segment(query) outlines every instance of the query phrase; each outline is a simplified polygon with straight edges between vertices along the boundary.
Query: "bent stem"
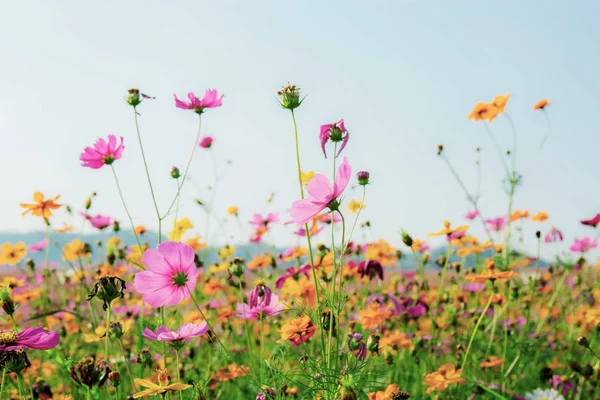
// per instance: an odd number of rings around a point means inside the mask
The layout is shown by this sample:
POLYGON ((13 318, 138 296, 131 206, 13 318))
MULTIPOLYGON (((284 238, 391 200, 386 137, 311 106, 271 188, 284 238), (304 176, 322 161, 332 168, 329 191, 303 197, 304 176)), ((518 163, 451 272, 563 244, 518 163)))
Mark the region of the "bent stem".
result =
POLYGON ((116 172, 113 165, 111 164, 110 166, 114 176, 118 191, 120 198, 128 218, 137 243, 140 249, 141 250, 142 250, 142 246, 136 231, 135 232, 135 227, 132 218, 125 201, 122 192, 116 172))
POLYGON ((464 372, 464 368, 467 362, 474 338, 485 315, 491 304, 493 296, 493 291, 489 297, 488 301, 481 313, 474 328, 469 341, 465 356, 462 363, 461 368, 461 376, 464 372))
POLYGON ((137 115, 138 115, 136 106, 133 107, 136 131, 141 152, 146 175, 150 190, 153 203, 157 217, 158 221, 158 242, 160 245, 161 239, 161 235, 162 221, 161 217, 150 176, 146 158, 139 128, 139 125, 137 115))

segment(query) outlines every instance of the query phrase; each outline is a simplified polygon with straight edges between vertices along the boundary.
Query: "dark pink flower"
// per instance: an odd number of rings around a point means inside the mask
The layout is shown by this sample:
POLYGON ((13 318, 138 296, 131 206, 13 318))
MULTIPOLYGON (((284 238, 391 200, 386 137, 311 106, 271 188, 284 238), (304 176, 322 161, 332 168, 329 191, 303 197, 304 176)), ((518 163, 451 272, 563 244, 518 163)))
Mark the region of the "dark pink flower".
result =
POLYGON ((195 257, 194 250, 186 244, 168 241, 160 244, 157 250, 149 249, 144 252, 142 259, 143 264, 147 267, 147 270, 139 272, 134 276, 134 287, 138 292, 143 294, 143 300, 147 303, 156 308, 163 306, 173 306, 190 297, 190 293, 195 289, 198 271, 194 262, 195 257))
POLYGON ((308 278, 311 270, 311 265, 307 263, 303 266, 297 269, 293 267, 287 268, 285 273, 279 277, 276 281, 275 286, 278 290, 282 287, 287 279, 291 278, 295 279, 299 278, 302 273, 308 278))
POLYGON ((86 220, 90 222, 93 227, 101 230, 107 227, 112 223, 112 219, 111 218, 107 216, 103 216, 99 214, 95 216, 92 216, 86 213, 81 213, 85 218, 86 220))
POLYGON ((222 101, 223 95, 219 96, 217 89, 207 89, 204 96, 201 100, 192 92, 188 92, 188 101, 183 101, 178 99, 176 95, 174 94, 175 103, 177 108, 189 110, 194 110, 195 113, 202 114, 205 108, 214 108, 222 106, 222 101))
POLYGON ((591 237, 585 237, 581 239, 576 239, 570 249, 573 252, 585 252, 595 248, 599 246, 597 241, 592 241, 591 237))
POLYGON ((46 238, 44 238, 44 239, 38 242, 34 243, 30 245, 28 251, 31 253, 35 253, 39 252, 43 250, 47 247, 48 243, 48 239, 46 238))
POLYGON ((28 328, 19 332, 8 330, 0 330, 0 351, 12 351, 22 349, 47 350, 56 347, 59 341, 59 333, 55 331, 46 331, 41 327, 37 328, 28 328))
POLYGON ((491 231, 493 231, 497 232, 502 230, 504 226, 505 222, 505 217, 496 217, 498 218, 486 219, 485 221, 491 231))
POLYGON ((110 165, 116 160, 120 159, 124 148, 123 141, 123 137, 121 137, 121 143, 117 146, 117 137, 109 134, 107 142, 104 138, 99 138, 92 147, 86 147, 80 156, 81 166, 97 169, 101 168, 104 165, 110 165))
POLYGON ((545 235, 544 240, 547 243, 563 242, 563 236, 561 232, 557 229, 553 227, 552 227, 550 231, 545 235))
POLYGON ((364 260, 358 264, 358 271, 362 277, 368 276, 371 281, 376 277, 383 281, 384 277, 383 269, 381 263, 375 260, 364 260))
POLYGON ((339 156, 339 155, 345 147, 347 143, 349 138, 349 134, 344 124, 344 120, 342 118, 340 121, 331 124, 321 125, 320 130, 320 140, 323 152, 326 159, 327 157, 325 146, 328 140, 335 142, 343 142, 337 154, 335 157, 339 156))
POLYGON ((307 186, 308 195, 307 198, 295 201, 292 205, 290 212, 293 221, 299 225, 303 225, 307 223, 321 212, 328 207, 332 210, 339 206, 338 198, 342 195, 348 184, 352 173, 352 168, 348 163, 347 156, 339 167, 335 182, 332 187, 330 182, 324 175, 318 174, 311 180, 307 186))
POLYGON ((212 146, 213 140, 213 138, 209 136, 202 138, 199 144, 199 147, 206 149, 208 149, 212 146))
POLYGON ((594 217, 594 218, 586 220, 582 220, 580 221, 583 225, 590 226, 596 228, 597 225, 600 224, 600 213, 594 217))

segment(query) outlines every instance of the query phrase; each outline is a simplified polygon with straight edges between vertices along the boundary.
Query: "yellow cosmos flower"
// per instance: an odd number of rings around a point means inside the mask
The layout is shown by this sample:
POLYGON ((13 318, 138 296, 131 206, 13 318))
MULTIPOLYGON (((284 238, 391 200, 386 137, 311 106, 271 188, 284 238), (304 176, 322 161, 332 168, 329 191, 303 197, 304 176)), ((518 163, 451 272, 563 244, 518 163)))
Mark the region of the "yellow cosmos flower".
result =
POLYGON ((24 242, 20 242, 15 245, 11 243, 5 243, 0 246, 0 265, 8 264, 10 266, 15 266, 26 256, 27 252, 24 242))
POLYGON ((305 184, 308 184, 312 179, 316 175, 314 171, 311 170, 306 172, 301 172, 301 182, 305 184))
POLYGON ((228 215, 233 216, 237 216, 238 214, 239 209, 238 206, 234 205, 231 205, 227 210, 228 215))
POLYGON ((135 384, 146 388, 148 388, 137 393, 133 394, 133 398, 139 398, 147 396, 162 395, 168 392, 182 391, 193 387, 191 385, 180 383, 169 384, 171 378, 165 370, 157 370, 155 376, 156 384, 150 380, 137 378, 134 380, 135 384))
POLYGON ((359 210, 361 210, 365 208, 364 202, 355 200, 350 200, 346 208, 346 210, 352 213, 352 214, 356 214, 359 210))
POLYGON ((21 215, 25 215, 30 212, 34 216, 38 216, 42 217, 47 221, 52 215, 52 211, 61 207, 61 205, 54 202, 61 196, 59 195, 49 200, 44 200, 44 195, 40 192, 35 192, 33 198, 35 203, 31 204, 21 203, 20 206, 26 210, 21 215))

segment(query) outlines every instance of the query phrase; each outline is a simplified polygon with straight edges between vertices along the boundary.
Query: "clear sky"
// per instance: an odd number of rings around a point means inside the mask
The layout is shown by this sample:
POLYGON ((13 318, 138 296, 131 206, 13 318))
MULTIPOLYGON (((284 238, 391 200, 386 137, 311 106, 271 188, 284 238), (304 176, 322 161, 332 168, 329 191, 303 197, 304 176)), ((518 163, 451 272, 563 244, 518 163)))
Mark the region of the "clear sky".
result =
MULTIPOLYGON (((256 211, 263 211, 266 197, 273 191, 276 197, 267 210, 280 212, 286 221, 290 205, 298 196, 290 114, 278 107, 273 94, 289 80, 309 95, 298 112, 303 168, 330 174, 332 161, 323 159, 318 140, 319 125, 344 118, 351 137, 345 152, 355 170, 367 169, 372 175, 363 216, 372 222, 374 235, 398 242, 398 230, 405 227, 417 238, 440 228, 444 218, 460 224, 470 206, 435 151, 440 142, 471 189, 475 183, 474 148, 483 147, 482 210, 490 218, 507 213, 507 200, 501 184, 502 168, 482 125, 466 119, 474 104, 506 91, 512 94, 507 110, 516 123, 519 137, 518 167, 524 171, 547 127, 542 114, 532 112, 532 104, 546 96, 553 104, 548 110, 554 133, 517 192, 516 207, 548 211, 552 219, 541 227, 546 232, 552 224, 562 229, 568 239, 594 233, 577 222, 600 212, 598 173, 600 61, 600 3, 596 1, 483 1, 479 0, 311 1, 143 1, 41 1, 5 3, 0 18, 0 33, 3 38, 0 89, 1 182, 0 231, 42 230, 39 219, 21 217, 18 203, 30 200, 35 189, 49 195, 62 194, 61 200, 79 209, 91 191, 99 192, 92 211, 126 221, 110 171, 80 168, 79 152, 98 137, 114 133, 125 137, 126 151, 116 164, 135 222, 155 228, 154 214, 136 140, 131 109, 124 101, 127 88, 136 87, 157 98, 141 105, 141 127, 160 206, 164 209, 174 194, 175 183, 168 177, 171 165, 183 166, 193 143, 197 121, 195 114, 174 108, 172 95, 213 87, 225 94, 223 107, 204 114, 203 133, 215 137, 213 152, 221 178, 216 193, 215 214, 222 218, 228 205, 237 204, 244 222, 256 211)), ((190 216, 200 234, 205 232, 205 217, 193 199, 202 197, 214 175, 209 153, 199 151, 183 195, 180 215, 190 216)), ((504 148, 512 143, 508 122, 500 117, 491 127, 504 148)), ((269 239, 280 244, 294 242, 290 228, 279 227, 269 239)), ((228 224, 229 235, 241 236, 235 224, 228 224)), ((528 223, 528 238, 540 227, 528 223)), ((352 190, 345 198, 359 198, 359 189, 352 190)))

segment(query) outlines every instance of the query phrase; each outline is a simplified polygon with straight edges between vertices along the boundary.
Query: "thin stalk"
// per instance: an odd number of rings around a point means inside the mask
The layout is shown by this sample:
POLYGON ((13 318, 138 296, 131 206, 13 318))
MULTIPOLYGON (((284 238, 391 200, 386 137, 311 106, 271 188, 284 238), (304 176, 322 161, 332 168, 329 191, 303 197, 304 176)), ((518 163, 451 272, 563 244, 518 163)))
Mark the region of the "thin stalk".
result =
MULTIPOLYGON (((177 349, 176 354, 176 364, 177 380, 180 384, 181 380, 179 363, 179 352, 177 349)), ((179 393, 179 399, 182 400, 183 400, 183 398, 182 391, 178 391, 179 393)))
POLYGON ((148 167, 141 136, 139 126, 137 115, 138 115, 136 106, 133 107, 136 131, 141 152, 144 166, 150 190, 153 203, 156 213, 158 221, 158 243, 162 242, 161 241, 161 235, 162 221, 151 179, 148 167))
POLYGON ((467 362, 468 358, 472 345, 474 339, 485 314, 490 306, 492 301, 493 293, 491 293, 489 297, 488 301, 481 313, 474 328, 469 341, 465 356, 462 363, 461 368, 461 375, 464 374, 464 368, 467 362))
POLYGON ((135 227, 132 218, 125 201, 122 192, 116 172, 113 165, 111 164, 110 166, 114 176, 118 191, 121 200, 128 218, 130 222, 132 231, 133 231, 136 241, 141 251, 142 247, 142 246, 138 236, 135 230, 135 227))
MULTIPOLYGON (((244 326, 246 337, 247 344, 248 348, 249 361, 251 365, 251 370, 254 368, 253 363, 253 358, 252 356, 253 354, 251 342, 249 329, 248 322, 246 318, 244 318, 244 326)), ((242 281, 240 277, 239 281, 240 295, 240 303, 244 303, 243 294, 243 290, 242 281)))
POLYGON ((497 141, 492 133, 490 128, 488 124, 484 122, 484 126, 488 135, 494 144, 496 150, 504 168, 506 173, 507 178, 508 177, 510 176, 509 169, 506 163, 504 153, 501 149, 497 141))
POLYGON ((172 209, 180 195, 181 190, 185 182, 197 147, 199 147, 199 143, 201 132, 201 115, 199 115, 199 122, 197 134, 195 139, 194 146, 187 163, 186 168, 182 177, 182 181, 179 187, 175 197, 171 203, 165 214, 160 218, 163 219, 170 213, 172 209))
POLYGON ((540 332, 548 316, 551 312, 553 306, 561 290, 570 271, 566 268, 559 281, 551 299, 549 303, 548 308, 549 312, 539 321, 535 331, 536 336, 540 332))
MULTIPOLYGON (((330 301, 332 305, 335 301, 335 288, 337 272, 337 268, 335 246, 335 232, 334 215, 332 211, 331 216, 331 249, 333 257, 334 268, 333 275, 331 290, 331 296, 330 301)), ((331 346, 333 329, 332 328, 333 308, 329 314, 329 328, 327 346, 327 368, 330 369, 331 357, 331 346)), ((336 173, 337 145, 337 141, 334 144, 333 171, 332 178, 332 182, 335 182, 336 173)))
POLYGON ((136 388, 135 387, 135 382, 129 366, 129 362, 121 339, 119 337, 118 341, 125 361, 125 365, 130 381, 131 379, 132 387, 136 388))
POLYGON ((109 362, 109 357, 108 359, 109 351, 109 334, 110 324, 111 310, 111 306, 109 302, 107 307, 106 314, 106 321, 105 342, 105 347, 104 358, 106 362, 109 362))
MULTIPOLYGON (((339 275, 338 301, 337 310, 337 319, 338 331, 341 327, 340 314, 341 316, 342 302, 343 280, 343 273, 344 251, 341 251, 339 258, 340 258, 339 263, 340 267, 339 268, 340 277, 339 275)), ((337 211, 340 216, 342 220, 342 231, 341 248, 344 249, 345 247, 345 240, 346 226, 345 219, 342 213, 338 209, 337 211)), ((337 370, 338 353, 339 349, 339 345, 336 341, 336 361, 335 365, 337 370)), ((338 334, 337 336, 338 340, 342 335, 338 334)))

